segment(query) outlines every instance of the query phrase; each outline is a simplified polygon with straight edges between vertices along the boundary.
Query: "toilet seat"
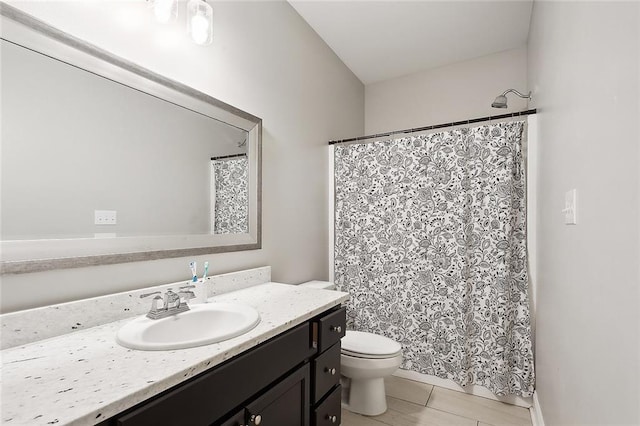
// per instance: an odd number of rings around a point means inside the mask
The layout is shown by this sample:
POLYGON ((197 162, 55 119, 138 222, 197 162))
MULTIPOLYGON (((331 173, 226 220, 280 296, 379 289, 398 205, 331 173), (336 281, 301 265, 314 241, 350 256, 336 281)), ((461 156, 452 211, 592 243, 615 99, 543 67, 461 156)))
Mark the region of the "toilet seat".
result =
POLYGON ((343 349, 341 352, 343 356, 344 355, 356 358, 369 359, 382 359, 393 358, 399 355, 401 355, 401 351, 399 351, 393 354, 385 355, 378 355, 366 354, 349 351, 343 349))
POLYGON ((342 354, 359 358, 377 359, 392 358, 401 354, 402 347, 399 343, 389 338, 371 333, 357 331, 347 330, 345 335, 341 340, 342 350, 342 354))

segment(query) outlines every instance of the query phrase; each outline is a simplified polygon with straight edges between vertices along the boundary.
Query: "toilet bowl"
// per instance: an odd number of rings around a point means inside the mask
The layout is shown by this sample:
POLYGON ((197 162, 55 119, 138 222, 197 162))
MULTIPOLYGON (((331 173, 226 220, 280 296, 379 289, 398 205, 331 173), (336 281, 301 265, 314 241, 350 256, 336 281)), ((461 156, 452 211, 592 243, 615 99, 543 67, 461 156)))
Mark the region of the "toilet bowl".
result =
POLYGON ((387 409, 384 378, 390 375, 400 367, 402 360, 401 344, 391 339, 371 333, 347 330, 345 335, 342 339, 341 368, 341 374, 349 380, 349 388, 344 405, 348 410, 357 413, 372 416, 384 413, 387 409))
MULTIPOLYGON (((343 383, 346 389, 343 395, 343 407, 355 413, 371 416, 380 415, 387 410, 385 391, 384 378, 390 375, 400 367, 402 360, 401 344, 389 338, 371 333, 347 330, 341 342, 341 373, 344 379, 343 383)), ((333 283, 321 281, 311 281, 301 285, 330 290, 336 290, 333 283)))

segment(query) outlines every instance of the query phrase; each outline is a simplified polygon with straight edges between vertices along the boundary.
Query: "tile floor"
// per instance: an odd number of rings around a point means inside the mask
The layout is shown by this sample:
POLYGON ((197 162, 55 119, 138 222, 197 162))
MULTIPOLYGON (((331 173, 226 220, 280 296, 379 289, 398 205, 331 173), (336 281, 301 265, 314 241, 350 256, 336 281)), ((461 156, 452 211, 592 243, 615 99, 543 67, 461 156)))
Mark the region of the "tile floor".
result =
POLYGON ((344 409, 342 411, 342 426, 475 426, 499 426, 506 425, 531 426, 530 414, 528 409, 500 402, 414 381, 391 376, 386 382, 386 387, 388 410, 380 416, 370 417, 354 414, 344 409))

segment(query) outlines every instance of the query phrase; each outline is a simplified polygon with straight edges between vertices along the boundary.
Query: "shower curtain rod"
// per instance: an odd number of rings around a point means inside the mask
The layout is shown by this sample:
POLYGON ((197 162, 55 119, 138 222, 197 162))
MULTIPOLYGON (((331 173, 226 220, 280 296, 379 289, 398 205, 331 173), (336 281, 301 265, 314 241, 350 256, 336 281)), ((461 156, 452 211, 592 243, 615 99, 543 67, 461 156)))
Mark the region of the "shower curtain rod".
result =
POLYGON ((381 137, 386 137, 397 134, 408 133, 412 133, 436 129, 443 128, 452 127, 460 125, 476 123, 481 122, 529 115, 536 114, 537 110, 535 109, 532 109, 523 111, 493 116, 489 116, 465 120, 422 127, 394 131, 358 137, 339 140, 332 140, 327 143, 330 145, 339 144, 341 143, 352 142, 381 137))
POLYGON ((215 160, 228 159, 245 157, 248 155, 245 153, 240 153, 241 154, 222 155, 224 156, 211 157, 211 160, 215 160))

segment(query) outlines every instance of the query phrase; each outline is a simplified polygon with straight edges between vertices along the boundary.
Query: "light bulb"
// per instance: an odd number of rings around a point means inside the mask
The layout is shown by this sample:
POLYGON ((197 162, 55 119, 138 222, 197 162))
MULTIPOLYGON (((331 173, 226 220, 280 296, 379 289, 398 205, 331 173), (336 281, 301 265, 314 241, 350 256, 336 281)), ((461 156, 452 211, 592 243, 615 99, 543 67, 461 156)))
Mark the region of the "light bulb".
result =
POLYGON ((190 0, 187 6, 187 30, 194 42, 199 45, 207 45, 211 43, 213 39, 213 8, 203 0, 190 0))
POLYGON ((200 44, 205 44, 209 37, 209 23, 206 17, 200 14, 196 14, 191 19, 191 36, 195 43, 200 44))

